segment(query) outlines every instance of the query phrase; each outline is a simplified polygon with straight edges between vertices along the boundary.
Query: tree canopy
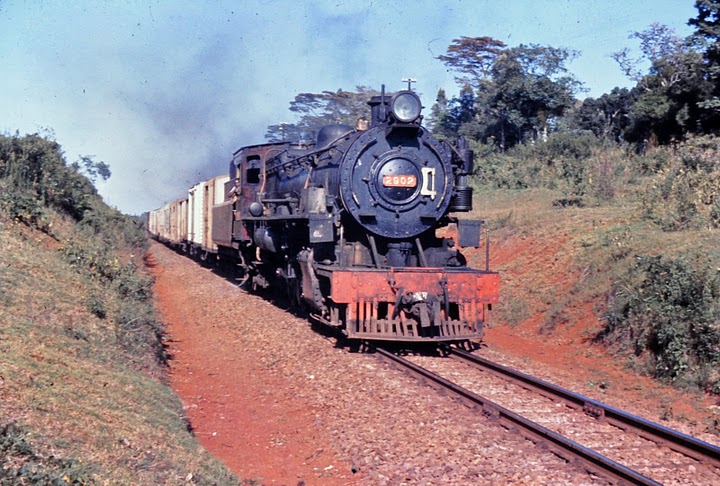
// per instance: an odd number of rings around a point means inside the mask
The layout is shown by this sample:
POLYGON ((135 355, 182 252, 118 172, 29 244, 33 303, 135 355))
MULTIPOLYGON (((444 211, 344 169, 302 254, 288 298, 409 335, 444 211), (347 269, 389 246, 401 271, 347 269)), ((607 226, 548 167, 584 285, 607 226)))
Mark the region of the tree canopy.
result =
POLYGON ((61 147, 56 141, 35 134, 21 137, 17 134, 13 136, 0 135, 0 208, 15 217, 33 222, 37 220, 43 206, 51 207, 67 214, 79 222, 87 217, 102 201, 93 183, 98 175, 104 179, 110 178, 110 167, 103 162, 95 162, 90 155, 81 157, 82 166, 77 162, 66 164, 61 147))
POLYGON ((571 50, 534 44, 509 47, 502 42, 489 37, 463 37, 454 40, 447 50, 447 54, 438 56, 439 60, 460 74, 457 80, 464 84, 459 98, 450 102, 445 102, 446 108, 437 107, 432 114, 432 125, 445 136, 451 131, 480 140, 497 144, 502 149, 522 142, 545 137, 553 124, 575 103, 574 93, 579 89, 579 84, 567 71, 565 64, 578 54, 571 50))
POLYGON ((339 89, 335 91, 324 91, 320 93, 299 93, 290 104, 290 111, 300 117, 296 123, 281 123, 268 127, 266 134, 266 139, 272 142, 302 140, 307 140, 313 138, 318 129, 325 125, 336 124, 343 124, 354 126, 359 118, 370 118, 370 110, 367 103, 370 98, 380 93, 373 89, 363 86, 356 86, 356 92, 339 89))
MULTIPOLYGON (((426 122, 438 138, 452 140, 462 137, 503 151, 516 145, 544 141, 554 132, 590 133, 600 139, 617 143, 630 143, 641 149, 649 144, 668 144, 683 140, 691 135, 716 134, 720 132, 720 0, 696 0, 697 17, 688 20, 688 24, 696 28, 694 34, 684 39, 668 26, 657 23, 650 24, 647 29, 629 34, 629 39, 633 45, 612 54, 620 69, 635 85, 630 89, 616 87, 597 98, 578 99, 583 90, 582 85, 568 70, 566 65, 580 54, 570 49, 536 44, 511 46, 489 36, 463 36, 455 39, 437 59, 456 74, 459 91, 458 96, 448 97, 446 89, 440 89, 426 122)), ((354 125, 358 118, 369 116, 367 100, 378 92, 365 86, 357 86, 355 91, 338 90, 299 94, 289 103, 294 122, 276 124, 268 127, 266 138, 271 141, 311 139, 320 126, 338 123, 354 125)))
POLYGON ((701 122, 708 132, 718 133, 720 125, 720 0, 697 0, 694 5, 698 11, 698 16, 689 20, 689 25, 697 27, 693 39, 698 43, 703 54, 705 73, 709 85, 704 97, 699 103, 702 118, 701 122))

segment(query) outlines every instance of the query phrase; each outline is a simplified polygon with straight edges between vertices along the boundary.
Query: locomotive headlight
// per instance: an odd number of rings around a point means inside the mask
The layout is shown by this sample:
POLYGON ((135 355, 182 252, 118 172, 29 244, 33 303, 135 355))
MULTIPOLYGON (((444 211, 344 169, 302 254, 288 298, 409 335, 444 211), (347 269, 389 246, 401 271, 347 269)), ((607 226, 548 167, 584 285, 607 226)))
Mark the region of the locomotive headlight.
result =
POLYGON ((394 117, 399 121, 405 123, 409 123, 414 121, 419 117, 422 107, 419 97, 415 93, 408 91, 404 91, 395 95, 391 101, 391 110, 394 117))

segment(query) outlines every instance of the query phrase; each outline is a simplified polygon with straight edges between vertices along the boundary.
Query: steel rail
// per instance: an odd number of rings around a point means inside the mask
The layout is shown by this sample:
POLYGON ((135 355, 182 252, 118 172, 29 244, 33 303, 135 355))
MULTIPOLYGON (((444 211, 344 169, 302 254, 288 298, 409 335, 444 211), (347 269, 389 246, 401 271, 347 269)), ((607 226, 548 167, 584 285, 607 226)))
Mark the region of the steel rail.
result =
POLYGON ((454 348, 445 348, 452 357, 473 364, 539 393, 549 398, 562 401, 574 408, 581 408, 588 414, 624 430, 630 430, 642 437, 704 463, 720 468, 720 447, 716 446, 669 428, 623 411, 611 406, 502 365, 490 361, 462 350, 454 348))
POLYGON ((449 391, 462 400, 472 408, 479 407, 488 415, 496 419, 510 430, 515 431, 534 442, 542 443, 559 456, 570 462, 580 461, 585 469, 614 481, 640 485, 659 485, 659 483, 633 470, 519 415, 495 403, 490 400, 445 379, 438 375, 407 360, 378 347, 377 353, 383 358, 409 372, 429 385, 441 390, 449 391))

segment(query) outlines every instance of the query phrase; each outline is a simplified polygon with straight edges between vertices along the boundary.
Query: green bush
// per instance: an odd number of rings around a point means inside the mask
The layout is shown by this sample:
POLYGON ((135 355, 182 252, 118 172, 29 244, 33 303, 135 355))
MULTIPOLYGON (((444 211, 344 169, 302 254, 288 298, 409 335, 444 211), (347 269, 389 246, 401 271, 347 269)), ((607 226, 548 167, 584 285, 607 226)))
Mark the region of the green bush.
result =
POLYGON ((655 174, 662 170, 666 169, 671 166, 672 155, 671 151, 664 148, 657 148, 632 158, 632 164, 635 171, 640 175, 646 176, 655 174))
POLYGON ((612 304, 606 314, 606 326, 599 338, 640 356, 645 357, 649 372, 655 377, 678 383, 688 384, 716 392, 720 386, 720 378, 717 369, 720 364, 720 277, 715 269, 696 261, 695 265, 690 264, 687 257, 667 260, 660 257, 638 257, 637 264, 612 291, 612 304))
POLYGON ((86 307, 90 313, 101 319, 105 319, 107 315, 106 303, 104 297, 95 292, 93 292, 88 295, 86 303, 86 307))
POLYGON ((667 231, 679 231, 689 229, 720 228, 720 140, 714 137, 698 137, 689 140, 678 147, 677 153, 671 166, 659 171, 653 182, 643 196, 642 201, 645 216, 667 231))
MULTIPOLYGON (((476 170, 473 178, 477 184, 492 187, 514 189, 537 187, 562 190, 570 196, 581 196, 587 194, 591 187, 594 161, 590 160, 603 145, 593 134, 564 132, 558 132, 549 136, 546 142, 538 142, 531 144, 521 144, 506 152, 498 152, 485 145, 470 143, 476 154, 476 170)), ((607 163, 603 168, 600 164, 596 169, 607 172, 607 163)), ((602 190, 607 192, 607 186, 602 190)))
POLYGON ((717 171, 720 167, 720 160, 718 160, 718 154, 720 154, 720 138, 712 136, 701 136, 689 139, 678 147, 678 153, 684 167, 689 170, 706 172, 707 173, 717 171))
POLYGON ((81 233, 77 238, 69 238, 61 248, 67 260, 80 271, 87 273, 91 278, 98 279, 108 282, 112 282, 117 276, 120 271, 121 265, 116 252, 117 248, 110 242, 105 241, 101 238, 97 238, 90 237, 81 233))
POLYGON ((148 302, 152 297, 153 278, 139 271, 133 261, 129 263, 122 265, 114 276, 111 288, 113 288, 121 298, 125 300, 130 299, 139 302, 148 302))
POLYGON ((16 135, 12 137, 0 135, 0 178, 6 181, 8 191, 26 194, 41 201, 41 205, 46 205, 67 214, 77 221, 82 219, 94 201, 102 201, 91 181, 74 167, 66 165, 60 145, 54 141, 46 139, 36 134, 22 137, 16 135))
POLYGON ((42 202, 38 200, 36 196, 27 191, 0 187, 0 210, 7 214, 10 218, 16 220, 33 227, 41 227, 44 214, 42 202))

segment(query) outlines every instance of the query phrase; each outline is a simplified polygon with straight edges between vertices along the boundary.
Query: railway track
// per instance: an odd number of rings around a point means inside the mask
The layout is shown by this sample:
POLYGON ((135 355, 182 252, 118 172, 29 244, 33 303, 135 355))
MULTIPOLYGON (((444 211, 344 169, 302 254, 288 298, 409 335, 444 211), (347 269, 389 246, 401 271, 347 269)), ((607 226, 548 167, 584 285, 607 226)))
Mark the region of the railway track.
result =
POLYGON ((450 394, 486 415, 497 419, 504 427, 548 448, 570 463, 579 464, 589 472, 622 484, 720 484, 720 447, 707 443, 509 368, 457 349, 447 350, 452 360, 416 356, 406 359, 379 348, 377 353, 384 359, 417 377, 427 384, 450 394))

